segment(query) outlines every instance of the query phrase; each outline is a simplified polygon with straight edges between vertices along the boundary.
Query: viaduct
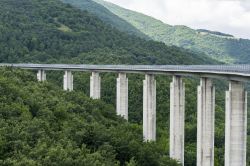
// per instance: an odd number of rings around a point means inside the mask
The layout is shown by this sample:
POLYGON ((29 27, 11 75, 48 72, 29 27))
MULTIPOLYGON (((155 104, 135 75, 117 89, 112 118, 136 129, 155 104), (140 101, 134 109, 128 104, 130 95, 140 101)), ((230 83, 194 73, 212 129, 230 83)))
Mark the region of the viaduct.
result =
POLYGON ((215 88, 213 84, 213 78, 229 80, 229 89, 226 93, 225 120, 225 166, 246 166, 247 132, 247 93, 244 84, 250 80, 250 65, 81 65, 59 64, 0 64, 0 68, 4 66, 25 69, 38 70, 37 79, 42 82, 46 80, 46 70, 65 70, 63 86, 64 91, 73 91, 73 78, 72 71, 88 71, 92 73, 90 80, 90 97, 94 99, 99 99, 101 90, 101 78, 99 73, 104 72, 111 72, 118 73, 116 99, 116 108, 117 114, 128 120, 128 79, 125 74, 132 73, 136 73, 145 74, 145 79, 143 82, 143 135, 144 141, 156 141, 156 81, 154 76, 158 74, 173 76, 170 89, 170 157, 180 161, 184 166, 184 134, 185 112, 185 85, 182 79, 185 76, 196 76, 200 77, 200 84, 197 88, 197 166, 214 166, 214 135, 215 103, 215 88))

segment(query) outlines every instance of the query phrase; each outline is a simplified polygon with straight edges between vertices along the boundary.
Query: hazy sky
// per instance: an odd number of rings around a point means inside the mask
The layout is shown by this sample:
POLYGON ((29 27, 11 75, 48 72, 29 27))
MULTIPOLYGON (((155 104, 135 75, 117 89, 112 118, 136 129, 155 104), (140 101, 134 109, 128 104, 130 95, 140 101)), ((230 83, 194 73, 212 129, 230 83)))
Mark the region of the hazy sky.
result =
POLYGON ((166 23, 173 25, 186 25, 193 28, 197 29, 199 28, 219 31, 231 34, 237 37, 246 38, 250 39, 250 0, 105 0, 114 3, 120 6, 152 16, 166 23))

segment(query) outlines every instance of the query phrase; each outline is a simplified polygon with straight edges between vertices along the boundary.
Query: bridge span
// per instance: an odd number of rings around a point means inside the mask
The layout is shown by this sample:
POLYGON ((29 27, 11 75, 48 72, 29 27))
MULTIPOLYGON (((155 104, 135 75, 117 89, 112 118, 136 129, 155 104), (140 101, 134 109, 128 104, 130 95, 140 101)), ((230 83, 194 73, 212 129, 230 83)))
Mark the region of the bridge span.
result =
POLYGON ((187 76, 193 76, 195 75, 200 76, 204 76, 212 78, 224 78, 230 80, 250 80, 250 65, 100 65, 78 64, 14 64, 2 63, 0 66, 7 66, 11 67, 24 69, 41 70, 59 70, 82 71, 86 71, 109 72, 113 72, 120 73, 118 72, 131 73, 140 73, 161 74, 187 76))
POLYGON ((116 99, 116 108, 117 114, 128 120, 128 79, 126 74, 131 73, 136 73, 145 74, 145 79, 143 82, 143 136, 145 141, 156 141, 156 81, 154 76, 158 74, 169 75, 173 77, 170 87, 170 148, 169 153, 171 157, 180 161, 184 166, 184 155, 185 101, 185 84, 182 78, 185 76, 193 76, 200 77, 200 84, 197 88, 197 166, 210 166, 214 165, 214 134, 215 102, 215 88, 213 84, 213 78, 229 80, 229 90, 226 92, 225 103, 225 166, 246 166, 247 132, 247 93, 244 82, 250 81, 250 65, 87 65, 65 64, 0 64, 0 67, 9 67, 34 70, 38 70, 37 77, 38 81, 46 81, 46 70, 65 70, 63 86, 64 90, 69 91, 73 91, 73 76, 72 71, 88 71, 92 73, 90 79, 90 97, 94 99, 101 99, 101 78, 99 74, 102 72, 113 72, 118 73, 116 99))

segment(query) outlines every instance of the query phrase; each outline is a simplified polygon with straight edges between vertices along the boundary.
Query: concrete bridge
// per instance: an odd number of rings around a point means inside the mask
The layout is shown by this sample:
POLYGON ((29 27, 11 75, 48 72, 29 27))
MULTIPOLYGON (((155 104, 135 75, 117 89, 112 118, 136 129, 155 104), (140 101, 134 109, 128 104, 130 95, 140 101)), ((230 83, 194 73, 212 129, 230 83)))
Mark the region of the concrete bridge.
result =
POLYGON ((185 109, 185 85, 182 79, 183 76, 196 76, 200 77, 200 84, 197 88, 197 166, 210 166, 214 165, 214 136, 215 88, 213 84, 213 78, 226 79, 229 83, 229 89, 226 93, 226 105, 225 110, 226 114, 225 131, 225 166, 246 166, 247 118, 247 93, 244 86, 245 82, 250 81, 250 65, 80 65, 58 64, 0 64, 0 67, 6 66, 16 68, 38 70, 37 77, 38 81, 46 81, 46 70, 65 70, 63 86, 64 90, 73 91, 73 78, 72 71, 87 71, 92 72, 90 79, 90 97, 98 100, 101 96, 101 78, 99 73, 104 72, 113 72, 118 73, 117 84, 116 109, 117 114, 128 120, 128 84, 127 73, 136 73, 145 74, 145 79, 143 82, 143 136, 145 141, 156 141, 156 82, 154 76, 158 74, 168 75, 173 77, 170 87, 170 157, 179 160, 184 166, 184 139, 185 109))

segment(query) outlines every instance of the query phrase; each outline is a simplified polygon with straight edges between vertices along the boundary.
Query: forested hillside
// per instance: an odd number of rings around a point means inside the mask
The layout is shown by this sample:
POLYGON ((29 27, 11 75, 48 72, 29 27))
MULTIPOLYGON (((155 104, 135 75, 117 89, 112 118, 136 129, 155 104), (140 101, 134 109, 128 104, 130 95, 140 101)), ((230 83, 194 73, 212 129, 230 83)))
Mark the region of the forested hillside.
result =
POLYGON ((115 115, 114 107, 98 100, 92 100, 87 97, 80 91, 68 93, 62 91, 58 85, 51 83, 37 83, 34 73, 8 69, 0 69, 0 90, 1 94, 0 99, 0 166, 6 166, 15 165, 22 166, 49 165, 60 166, 68 165, 81 166, 113 166, 124 165, 128 166, 145 165, 149 166, 156 165, 164 166, 169 165, 177 165, 176 161, 171 161, 167 156, 163 146, 155 143, 142 143, 141 126, 134 124, 130 124, 115 115))
POLYGON ((42 1, 36 0, 2 0, 0 3, 0 51, 0 62, 55 62, 96 63, 100 62, 105 63, 115 63, 132 64, 143 63, 166 64, 184 63, 187 64, 195 64, 208 63, 214 63, 204 56, 191 53, 176 47, 167 47, 162 43, 150 41, 146 41, 137 37, 134 37, 118 31, 103 23, 101 20, 85 11, 81 11, 62 3, 58 0, 46 0, 42 1))
MULTIPOLYGON (((92 100, 87 97, 89 93, 89 73, 74 72, 74 92, 67 93, 62 91, 63 72, 47 72, 48 82, 38 84, 35 78, 36 73, 9 69, 1 69, 0 74, 0 124, 0 165, 85 165, 89 166, 98 165, 156 166, 177 165, 175 161, 170 161, 168 157, 169 143, 169 84, 172 78, 164 76, 157 76, 157 143, 142 143, 142 85, 143 75, 129 74, 129 123, 124 121, 115 115, 115 88, 116 74, 101 74, 102 82, 101 100, 92 100)), ((217 62, 203 55, 199 55, 177 47, 171 47, 159 42, 149 41, 121 32, 88 12, 77 9, 58 0, 0 0, 0 62, 63 63, 119 64, 211 64, 217 62)), ((186 87, 186 114, 185 137, 185 166, 193 166, 196 162, 196 87, 199 82, 197 78, 191 79, 185 79, 186 87)), ((224 147, 224 91, 227 87, 217 86, 216 102, 215 165, 223 165, 224 147)), ((217 82, 218 86, 225 82, 217 82)))
POLYGON ((204 53, 220 61, 231 63, 250 63, 250 40, 236 38, 230 35, 226 35, 226 36, 219 32, 215 33, 210 31, 195 30, 185 26, 171 26, 151 17, 132 11, 125 9, 111 3, 100 0, 92 0, 102 5, 108 9, 111 13, 115 15, 116 19, 111 19, 112 15, 106 12, 101 14, 90 0, 62 0, 62 1, 70 3, 79 8, 86 10, 88 10, 99 17, 117 28, 122 31, 137 34, 141 37, 141 34, 135 32, 134 29, 138 30, 154 40, 163 42, 169 45, 173 45, 181 47, 192 50, 197 52, 204 53), (130 25, 125 28, 120 28, 122 24, 117 21, 117 16, 121 18, 119 19, 125 21, 130 25), (85 5, 90 3, 93 5, 85 5), (131 30, 128 28, 132 26, 131 30), (108 17, 106 18, 106 14, 108 17))
POLYGON ((125 32, 132 35, 136 35, 143 38, 150 39, 149 37, 137 29, 126 21, 122 19, 118 16, 111 12, 106 8, 100 4, 91 0, 61 0, 62 2, 70 4, 74 6, 80 7, 81 9, 86 10, 90 13, 94 14, 96 16, 102 20, 115 28, 121 30, 119 31, 125 32))

